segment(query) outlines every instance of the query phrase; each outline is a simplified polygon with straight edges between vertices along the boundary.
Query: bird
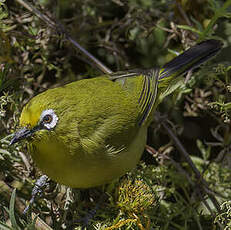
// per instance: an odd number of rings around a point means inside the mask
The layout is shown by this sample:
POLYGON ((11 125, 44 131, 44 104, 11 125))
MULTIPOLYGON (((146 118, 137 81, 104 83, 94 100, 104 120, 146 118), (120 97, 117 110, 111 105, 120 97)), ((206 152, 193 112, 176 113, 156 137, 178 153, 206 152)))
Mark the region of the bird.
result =
POLYGON ((220 40, 210 39, 196 44, 160 68, 141 69, 122 71, 93 78, 80 80, 55 88, 46 90, 31 99, 24 107, 21 113, 19 124, 20 128, 13 136, 10 145, 23 140, 27 141, 29 153, 36 164, 41 171, 58 183, 74 188, 90 188, 106 184, 122 176, 135 167, 139 161, 145 148, 147 137, 147 128, 153 120, 156 108, 163 98, 174 91, 176 85, 185 73, 194 69, 218 53, 223 44, 220 40))

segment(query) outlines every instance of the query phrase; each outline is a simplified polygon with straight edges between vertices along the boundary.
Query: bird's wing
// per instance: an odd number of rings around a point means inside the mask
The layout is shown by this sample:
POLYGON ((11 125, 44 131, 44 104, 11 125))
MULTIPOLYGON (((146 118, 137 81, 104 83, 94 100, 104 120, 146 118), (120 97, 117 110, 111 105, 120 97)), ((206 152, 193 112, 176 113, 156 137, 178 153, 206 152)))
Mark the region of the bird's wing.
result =
POLYGON ((120 82, 124 88, 129 89, 129 86, 130 82, 126 81, 127 78, 131 78, 140 77, 142 81, 142 88, 139 97, 138 102, 140 109, 139 119, 138 124, 140 126, 146 121, 149 116, 151 112, 156 99, 157 94, 157 90, 159 73, 159 69, 157 67, 156 69, 140 70, 138 69, 132 70, 125 72, 119 72, 110 75, 110 79, 114 81, 120 82))

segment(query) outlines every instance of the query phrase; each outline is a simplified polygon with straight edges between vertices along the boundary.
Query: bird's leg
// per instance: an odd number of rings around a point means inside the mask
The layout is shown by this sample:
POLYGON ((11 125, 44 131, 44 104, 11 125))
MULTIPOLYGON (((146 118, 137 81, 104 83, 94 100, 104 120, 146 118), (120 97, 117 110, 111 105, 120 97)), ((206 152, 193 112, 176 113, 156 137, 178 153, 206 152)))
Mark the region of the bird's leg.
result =
POLYGON ((104 192, 100 197, 99 201, 97 202, 96 203, 95 207, 88 212, 84 217, 77 221, 75 222, 78 222, 82 224, 81 229, 82 230, 87 229, 90 224, 90 223, 95 216, 97 212, 105 200, 105 199, 107 195, 104 192))
POLYGON ((81 230, 84 230, 89 225, 91 221, 95 216, 97 212, 97 210, 98 210, 100 206, 100 202, 98 202, 95 207, 88 212, 82 219, 83 227, 82 225, 81 230))
POLYGON ((38 194, 40 197, 43 191, 44 187, 45 187, 49 184, 47 182, 49 178, 47 177, 49 176, 43 175, 37 180, 36 180, 35 184, 32 190, 31 198, 29 203, 26 207, 23 212, 24 215, 27 214, 28 211, 34 202, 35 199, 38 194))

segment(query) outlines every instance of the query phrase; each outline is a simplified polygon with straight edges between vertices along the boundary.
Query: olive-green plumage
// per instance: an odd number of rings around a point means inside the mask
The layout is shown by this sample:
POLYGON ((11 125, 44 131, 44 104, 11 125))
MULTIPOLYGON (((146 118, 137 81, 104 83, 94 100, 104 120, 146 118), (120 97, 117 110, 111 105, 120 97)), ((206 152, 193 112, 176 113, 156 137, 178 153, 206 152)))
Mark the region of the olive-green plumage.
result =
POLYGON ((32 99, 23 109, 20 120, 20 124, 23 128, 15 134, 11 144, 26 137, 29 143, 30 153, 40 169, 50 177, 59 183, 78 188, 87 188, 104 184, 124 174, 136 166, 146 145, 147 128, 152 120, 154 110, 163 97, 172 92, 176 87, 176 77, 199 65, 218 52, 222 46, 220 42, 215 40, 208 40, 193 47, 167 64, 161 69, 153 69, 142 71, 138 70, 116 73, 112 75, 106 75, 92 79, 80 80, 55 89, 50 89, 32 99))

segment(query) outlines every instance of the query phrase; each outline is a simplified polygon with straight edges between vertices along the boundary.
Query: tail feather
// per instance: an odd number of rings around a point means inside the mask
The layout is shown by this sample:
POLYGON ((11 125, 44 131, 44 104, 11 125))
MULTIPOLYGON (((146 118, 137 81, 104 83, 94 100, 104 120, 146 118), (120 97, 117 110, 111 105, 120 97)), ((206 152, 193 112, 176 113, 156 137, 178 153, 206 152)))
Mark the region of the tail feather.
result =
POLYGON ((164 65, 161 71, 159 79, 160 80, 164 78, 172 77, 180 75, 189 71, 197 67, 210 58, 218 53, 218 51, 222 48, 223 44, 222 42, 218 40, 217 40, 212 39, 201 42, 187 50, 183 53, 178 56, 171 61, 164 65))
POLYGON ((205 62, 210 58, 218 53, 218 52, 222 47, 223 44, 220 41, 211 39, 212 40, 207 40, 200 43, 192 47, 163 66, 163 67, 160 71, 158 82, 158 95, 157 99, 155 103, 155 107, 167 96, 173 92, 182 85, 184 81, 183 77, 179 77, 183 74, 197 67, 201 64, 205 62))

